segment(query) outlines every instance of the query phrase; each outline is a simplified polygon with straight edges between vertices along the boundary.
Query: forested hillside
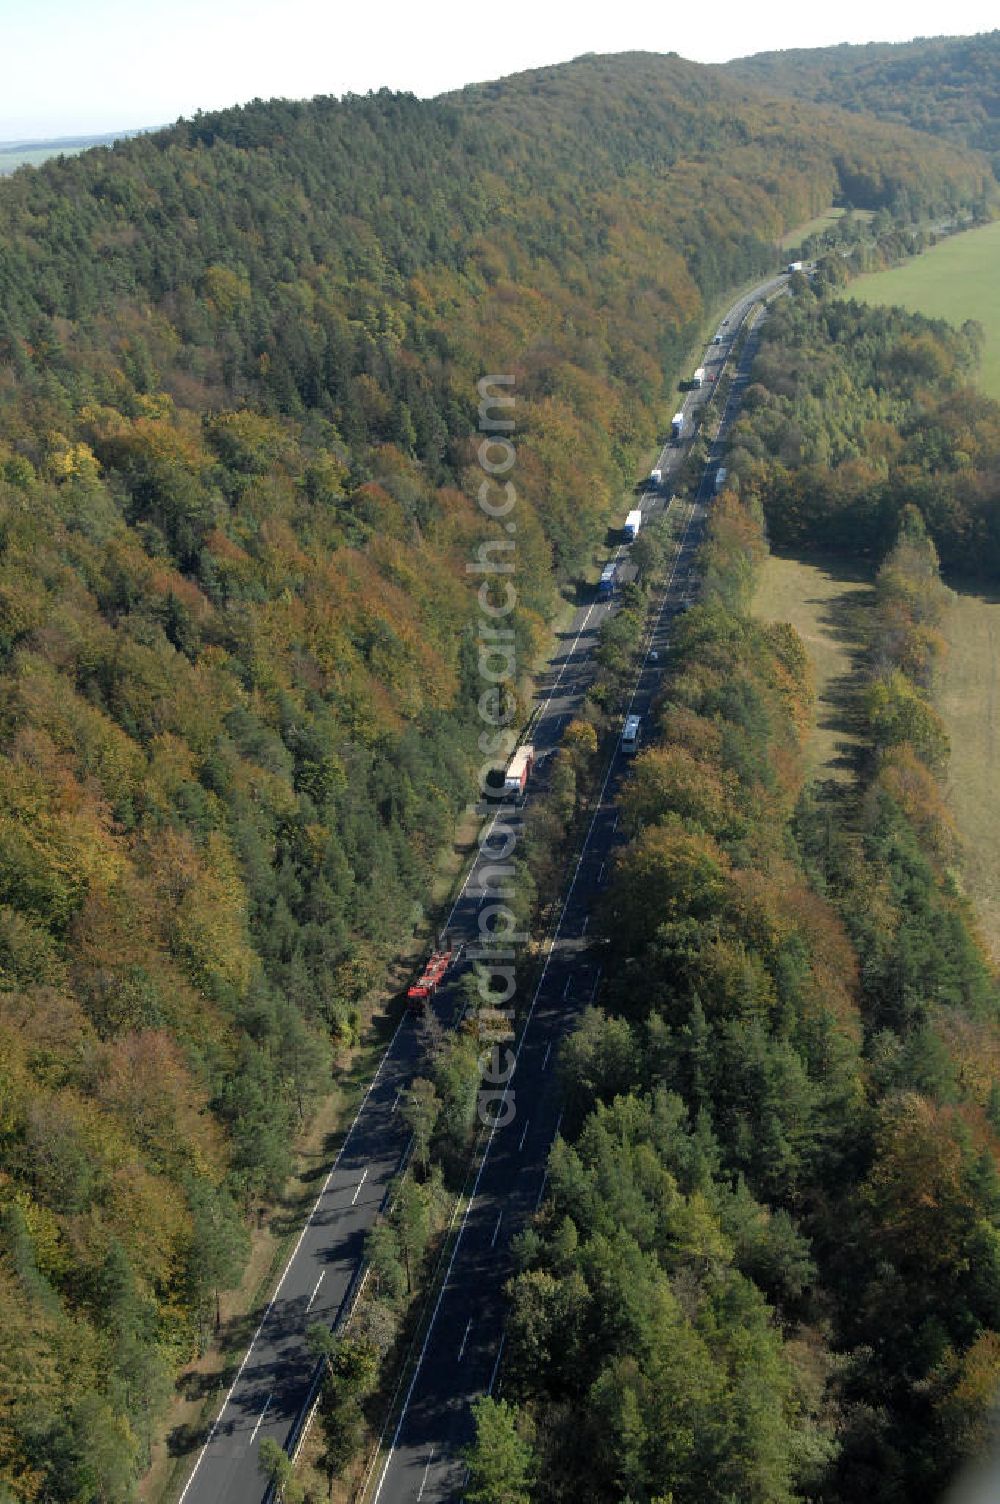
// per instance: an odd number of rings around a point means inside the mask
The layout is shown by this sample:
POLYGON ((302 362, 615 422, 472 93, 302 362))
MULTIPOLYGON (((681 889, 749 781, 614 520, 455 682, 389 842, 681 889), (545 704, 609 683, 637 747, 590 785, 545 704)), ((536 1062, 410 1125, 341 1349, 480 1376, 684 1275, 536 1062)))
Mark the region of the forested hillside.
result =
POLYGON ((725 64, 725 72, 752 85, 796 97, 813 104, 835 105, 922 130, 983 151, 991 158, 995 172, 1000 172, 1000 30, 969 37, 939 37, 898 44, 877 43, 763 53, 725 64))
POLYGON ((207 1340, 219 1292, 239 1278, 249 1222, 282 1185, 294 1130, 329 1083, 332 1047, 349 1040, 387 957, 422 911, 435 857, 470 789, 477 683, 467 558, 488 527, 473 501, 477 378, 498 370, 517 377, 519 661, 526 666, 552 612, 557 584, 579 569, 672 400, 665 386, 711 295, 772 263, 772 237, 846 192, 856 203, 944 212, 981 198, 985 176, 975 158, 893 129, 760 99, 695 65, 644 56, 584 61, 428 103, 400 96, 250 105, 18 175, 0 185, 0 1378, 0 1480, 19 1500, 126 1500, 144 1462, 173 1372, 207 1340))
POLYGON ((731 486, 716 503, 700 561, 703 600, 677 623, 651 746, 637 757, 621 803, 626 837, 602 914, 606 983, 562 1052, 567 1111, 550 1161, 547 1202, 519 1249, 521 1271, 512 1282, 505 1402, 480 1406, 472 1498, 492 1499, 495 1480, 519 1478, 531 1500, 819 1501, 848 1504, 867 1497, 903 1504, 941 1498, 960 1461, 986 1445, 1000 1372, 1000 1087, 1000 993, 958 879, 961 858, 945 796, 949 738, 931 702, 949 599, 928 529, 957 554, 998 517, 1000 458, 989 446, 1000 408, 976 398, 957 457, 940 414, 958 413, 970 338, 910 316, 817 300, 806 284, 771 313, 728 464, 731 486), (865 654, 846 693, 859 748, 853 779, 814 790, 803 783, 802 739, 813 712, 807 652, 791 627, 761 624, 749 612, 766 513, 772 529, 794 526, 796 539, 882 558, 870 603, 857 620, 865 654), (835 509, 839 486, 853 498, 851 518, 835 509), (960 500, 950 486, 956 469, 970 481, 960 500))

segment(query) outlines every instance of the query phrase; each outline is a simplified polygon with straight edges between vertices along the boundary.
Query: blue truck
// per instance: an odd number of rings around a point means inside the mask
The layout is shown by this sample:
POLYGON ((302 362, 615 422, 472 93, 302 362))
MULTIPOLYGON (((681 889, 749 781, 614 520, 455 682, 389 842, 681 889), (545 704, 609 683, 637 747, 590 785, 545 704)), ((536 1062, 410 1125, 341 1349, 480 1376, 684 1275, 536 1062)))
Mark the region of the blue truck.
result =
POLYGON ((613 562, 609 562, 602 571, 598 587, 598 598, 605 599, 612 597, 615 589, 617 577, 617 565, 613 562))

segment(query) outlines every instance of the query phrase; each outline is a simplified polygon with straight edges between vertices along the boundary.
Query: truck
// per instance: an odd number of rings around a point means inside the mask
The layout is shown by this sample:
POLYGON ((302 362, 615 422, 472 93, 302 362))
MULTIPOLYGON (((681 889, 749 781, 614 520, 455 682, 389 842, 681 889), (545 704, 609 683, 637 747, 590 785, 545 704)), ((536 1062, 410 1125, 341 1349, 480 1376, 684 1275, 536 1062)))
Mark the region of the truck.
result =
POLYGON ((442 935, 438 942, 438 948, 431 953, 418 977, 407 990, 407 1007, 412 1012, 421 1013, 433 998, 446 975, 461 956, 462 946, 455 946, 450 936, 442 935))
POLYGON ((800 260, 796 261, 793 261, 787 264, 786 271, 789 275, 798 272, 802 272, 804 269, 804 262, 800 260))
POLYGON ((698 367, 695 371, 692 378, 692 386, 697 389, 702 387, 705 379, 705 371, 704 367, 698 367))
POLYGON ((516 750, 505 772, 503 791, 504 797, 519 800, 523 799, 535 759, 535 752, 532 744, 522 744, 516 750))
POLYGON ((621 738, 621 748, 623 753, 631 755, 638 750, 641 722, 640 716, 632 714, 626 717, 621 738))
POLYGON ((655 468, 651 470, 649 477, 649 484, 659 489, 662 484, 662 472, 660 468, 655 468))
POLYGON ((680 442, 683 436, 685 428, 685 418, 683 412, 678 412, 673 417, 671 421, 671 441, 676 444, 680 442))
POLYGON ((641 509, 633 509, 627 515, 623 529, 623 536, 625 541, 630 543, 634 540, 640 530, 642 519, 642 514, 641 509))
POLYGON ((607 599, 613 596, 617 580, 617 564, 612 561, 603 567, 598 587, 598 599, 607 599))
POLYGON ((721 491, 726 483, 727 471, 725 466, 720 466, 716 473, 714 484, 714 492, 717 496, 721 491))

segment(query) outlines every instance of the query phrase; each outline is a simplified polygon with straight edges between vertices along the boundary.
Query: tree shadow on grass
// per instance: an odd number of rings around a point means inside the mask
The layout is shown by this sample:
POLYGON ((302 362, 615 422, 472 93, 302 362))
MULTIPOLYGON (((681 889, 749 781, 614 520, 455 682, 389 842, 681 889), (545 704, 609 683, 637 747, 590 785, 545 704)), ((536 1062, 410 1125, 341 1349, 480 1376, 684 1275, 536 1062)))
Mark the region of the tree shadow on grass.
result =
POLYGON ((830 768, 855 776, 862 770, 866 751, 864 740, 865 727, 861 701, 867 655, 864 643, 863 620, 875 601, 874 591, 870 586, 850 584, 838 597, 811 600, 809 604, 819 607, 817 621, 829 639, 837 644, 849 659, 850 666, 847 671, 826 681, 817 705, 817 726, 835 737, 836 756, 827 762, 830 768))
POLYGON ((1000 604, 1000 587, 986 579, 976 577, 943 575, 945 584, 960 597, 970 597, 989 605, 1000 604))
POLYGON ((166 1442, 167 1453, 174 1459, 192 1454, 203 1446, 208 1436, 212 1422, 194 1424, 184 1423, 175 1427, 167 1433, 166 1442))

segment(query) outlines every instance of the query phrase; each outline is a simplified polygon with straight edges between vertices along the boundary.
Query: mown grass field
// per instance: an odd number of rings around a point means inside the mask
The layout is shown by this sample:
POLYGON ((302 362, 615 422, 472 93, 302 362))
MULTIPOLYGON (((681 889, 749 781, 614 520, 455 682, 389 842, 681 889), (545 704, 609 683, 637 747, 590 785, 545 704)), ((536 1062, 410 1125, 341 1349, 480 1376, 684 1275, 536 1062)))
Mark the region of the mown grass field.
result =
POLYGON ((847 294, 871 303, 900 304, 910 310, 945 319, 956 326, 971 318, 981 322, 987 335, 978 385, 992 396, 1000 399, 1000 221, 947 238, 925 253, 897 267, 855 279, 848 285, 847 294))
MULTIPOLYGON (((935 701, 946 722, 952 747, 947 790, 963 846, 961 879, 977 910, 983 935, 995 960, 1000 962, 1000 598, 959 589, 945 621, 948 652, 939 675, 935 701)), ((809 775, 817 780, 851 778, 856 742, 844 693, 855 665, 852 619, 864 605, 868 589, 866 579, 852 572, 842 560, 807 560, 773 556, 763 566, 753 608, 760 619, 790 621, 805 641, 816 679, 817 713, 807 748, 809 775)))
POLYGON ((945 622, 949 653, 939 677, 936 701, 948 727, 952 747, 949 774, 949 794, 964 846, 963 883, 979 914, 984 935, 996 960, 1000 961, 1000 734, 1000 599, 960 590, 945 622))
MULTIPOLYGON (((828 228, 847 212, 841 207, 831 207, 812 219, 792 229, 783 236, 779 243, 784 250, 798 246, 809 236, 820 233, 828 228)), ((874 216, 871 210, 855 210, 855 219, 869 219, 874 216)))
POLYGON ((762 568, 754 603, 755 613, 764 620, 791 622, 802 638, 809 653, 815 676, 817 699, 816 716, 807 747, 809 774, 816 779, 846 779, 852 776, 853 756, 857 741, 850 724, 849 706, 845 702, 845 693, 855 665, 856 640, 851 620, 868 595, 867 578, 852 571, 843 560, 829 561, 817 558, 808 561, 772 555, 762 568))

